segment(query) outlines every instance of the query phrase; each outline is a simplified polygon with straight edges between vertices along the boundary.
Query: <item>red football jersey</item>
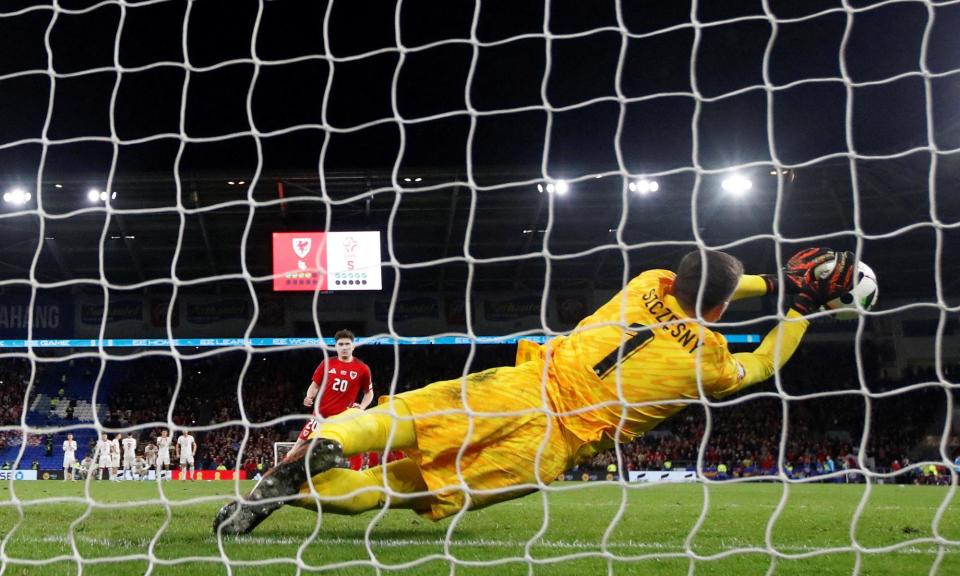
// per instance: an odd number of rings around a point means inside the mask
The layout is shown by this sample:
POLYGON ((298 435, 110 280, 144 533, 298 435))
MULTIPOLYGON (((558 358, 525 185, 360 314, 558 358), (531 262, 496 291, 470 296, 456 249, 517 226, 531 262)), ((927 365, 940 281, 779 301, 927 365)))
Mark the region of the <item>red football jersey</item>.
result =
POLYGON ((327 418, 342 412, 357 401, 358 392, 372 389, 371 373, 369 368, 365 363, 354 357, 351 362, 344 362, 334 357, 320 363, 315 371, 312 380, 321 389, 314 404, 314 415, 319 415, 327 418))

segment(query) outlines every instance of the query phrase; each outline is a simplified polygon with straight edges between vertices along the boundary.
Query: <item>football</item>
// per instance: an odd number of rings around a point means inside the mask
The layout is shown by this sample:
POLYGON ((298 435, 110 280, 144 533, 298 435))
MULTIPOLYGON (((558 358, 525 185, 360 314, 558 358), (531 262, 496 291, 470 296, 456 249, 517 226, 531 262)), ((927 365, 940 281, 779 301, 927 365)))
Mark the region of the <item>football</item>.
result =
MULTIPOLYGON (((861 311, 869 311, 878 300, 879 288, 876 274, 871 267, 861 261, 857 265, 857 269, 852 290, 840 297, 827 302, 826 308, 837 311, 832 315, 839 320, 850 320, 855 319, 859 316, 861 311)), ((816 271, 817 276, 822 278, 831 273, 836 262, 832 261, 818 267, 816 271)))

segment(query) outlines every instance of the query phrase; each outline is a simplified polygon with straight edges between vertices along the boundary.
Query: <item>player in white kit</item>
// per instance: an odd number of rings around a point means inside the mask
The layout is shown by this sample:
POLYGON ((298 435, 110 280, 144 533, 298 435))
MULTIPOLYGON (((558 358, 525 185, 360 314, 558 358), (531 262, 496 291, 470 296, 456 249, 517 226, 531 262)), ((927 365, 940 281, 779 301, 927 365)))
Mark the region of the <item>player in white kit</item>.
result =
POLYGON ((138 456, 140 457, 136 457, 133 463, 133 473, 136 480, 143 480, 147 479, 149 468, 147 461, 143 456, 138 456))
POLYGON ((136 450, 137 442, 131 433, 121 441, 123 452, 123 479, 127 479, 128 473, 129 471, 129 479, 133 480, 134 478, 133 468, 136 457, 136 450))
POLYGON ((163 479, 163 471, 169 470, 170 464, 170 450, 171 440, 166 429, 161 431, 161 436, 157 438, 157 446, 156 473, 158 479, 163 479))
POLYGON ((77 442, 73 438, 72 432, 67 434, 67 439, 63 442, 62 449, 64 453, 63 465, 64 475, 63 480, 75 480, 73 469, 76 463, 77 442))
POLYGON ((94 461, 89 453, 80 463, 79 472, 81 479, 86 480, 90 475, 94 467, 94 461))
POLYGON ((103 480, 108 478, 112 479, 110 475, 110 470, 112 463, 112 443, 109 439, 107 433, 101 433, 101 439, 97 442, 96 449, 96 459, 99 470, 98 480, 103 480))
POLYGON ((195 480, 195 474, 194 457, 197 445, 194 438, 189 431, 184 431, 177 440, 176 452, 180 462, 181 477, 182 481, 187 479, 187 468, 189 468, 189 478, 195 480))
POLYGON ((148 470, 154 469, 157 459, 158 450, 156 444, 149 440, 144 449, 143 454, 146 464, 146 471, 144 475, 146 477, 148 470))
POLYGON ((111 480, 120 482, 119 472, 121 461, 121 451, 120 442, 122 435, 118 433, 111 442, 111 480))

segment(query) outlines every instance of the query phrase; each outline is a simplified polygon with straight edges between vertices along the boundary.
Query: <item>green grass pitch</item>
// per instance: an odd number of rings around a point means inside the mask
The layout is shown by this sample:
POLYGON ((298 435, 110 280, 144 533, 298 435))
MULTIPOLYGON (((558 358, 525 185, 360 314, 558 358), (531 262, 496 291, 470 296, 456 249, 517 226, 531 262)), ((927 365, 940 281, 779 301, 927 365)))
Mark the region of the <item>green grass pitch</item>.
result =
MULTIPOLYGON (((83 482, 17 482, 12 495, 7 482, 0 489, 0 573, 7 575, 76 575, 82 557, 82 575, 211 575, 378 574, 436 574, 476 575, 549 574, 628 574, 683 575, 690 573, 712 575, 769 573, 821 575, 861 573, 871 575, 960 574, 960 493, 946 507, 936 531, 950 543, 942 547, 933 542, 935 513, 951 492, 945 487, 874 486, 851 538, 851 522, 865 492, 864 485, 790 485, 783 512, 770 529, 771 544, 784 557, 772 559, 765 541, 769 520, 785 492, 780 484, 708 485, 709 508, 687 549, 684 545, 702 513, 706 493, 703 484, 629 486, 603 484, 555 483, 545 501, 539 493, 464 515, 459 521, 429 522, 405 510, 351 517, 324 515, 289 507, 277 512, 248 537, 216 539, 210 528, 213 515, 237 486, 231 482, 165 482, 160 493, 156 482, 91 483, 91 506, 85 503, 83 482), (21 501, 22 522, 12 498, 21 501), (69 528, 75 522, 72 542, 69 528)), ((252 485, 242 481, 241 491, 252 485)))

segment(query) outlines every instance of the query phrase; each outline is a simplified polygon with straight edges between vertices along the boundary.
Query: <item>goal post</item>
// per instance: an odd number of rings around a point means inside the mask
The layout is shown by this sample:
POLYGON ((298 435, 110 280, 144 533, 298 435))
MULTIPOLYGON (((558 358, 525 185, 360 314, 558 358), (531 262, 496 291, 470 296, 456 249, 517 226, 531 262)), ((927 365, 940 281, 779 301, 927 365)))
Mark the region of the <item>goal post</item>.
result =
POLYGON ((275 466, 281 463, 288 452, 295 446, 296 442, 274 442, 273 447, 273 465, 275 466))

